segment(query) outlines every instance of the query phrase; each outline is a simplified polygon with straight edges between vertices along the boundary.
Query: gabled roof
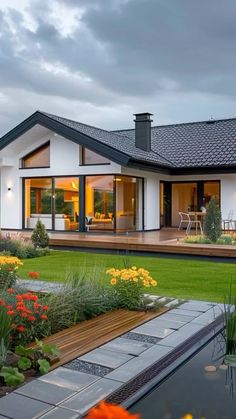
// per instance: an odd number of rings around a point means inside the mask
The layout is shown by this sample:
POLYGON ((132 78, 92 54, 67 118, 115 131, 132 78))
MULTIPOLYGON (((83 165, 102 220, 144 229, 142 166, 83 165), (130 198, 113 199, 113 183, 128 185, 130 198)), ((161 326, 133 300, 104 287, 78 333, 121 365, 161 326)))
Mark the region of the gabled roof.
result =
POLYGON ((171 174, 181 174, 195 169, 196 174, 200 170, 211 171, 236 171, 236 118, 229 119, 177 124, 151 127, 151 151, 147 152, 135 147, 135 129, 114 131, 108 131, 45 112, 37 111, 0 139, 0 150, 16 139, 37 124, 41 125, 77 143, 87 147, 122 165, 150 170, 164 171, 171 174))
MULTIPOLYGON (((153 151, 157 151, 167 159, 172 162, 173 168, 182 168, 223 167, 236 165, 236 118, 230 118, 232 119, 214 120, 159 126, 152 127, 151 132, 151 142, 153 151)), ((115 131, 127 136, 134 140, 135 134, 135 130, 124 130, 120 131, 115 131)))

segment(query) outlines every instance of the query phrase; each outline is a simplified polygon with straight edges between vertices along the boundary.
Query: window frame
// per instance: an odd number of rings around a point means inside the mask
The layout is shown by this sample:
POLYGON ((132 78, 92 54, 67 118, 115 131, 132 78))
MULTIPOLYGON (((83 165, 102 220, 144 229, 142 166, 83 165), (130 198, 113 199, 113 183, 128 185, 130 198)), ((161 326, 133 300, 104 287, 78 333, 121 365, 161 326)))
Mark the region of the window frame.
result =
POLYGON ((49 163, 51 163, 50 148, 50 140, 42 144, 35 149, 28 153, 22 157, 20 159, 20 165, 19 169, 21 170, 38 169, 43 169, 52 167, 50 165, 50 164, 46 166, 38 166, 24 167, 24 160, 28 157, 35 154, 42 149, 49 147, 49 163))
MULTIPOLYGON (((96 154, 98 154, 99 157, 100 155, 100 154, 92 150, 87 147, 83 146, 81 146, 80 158, 81 156, 80 166, 99 166, 110 165, 111 163, 110 161, 102 163, 85 163, 85 151, 86 149, 96 154)), ((108 160, 110 159, 105 158, 107 157, 101 156, 108 160)))

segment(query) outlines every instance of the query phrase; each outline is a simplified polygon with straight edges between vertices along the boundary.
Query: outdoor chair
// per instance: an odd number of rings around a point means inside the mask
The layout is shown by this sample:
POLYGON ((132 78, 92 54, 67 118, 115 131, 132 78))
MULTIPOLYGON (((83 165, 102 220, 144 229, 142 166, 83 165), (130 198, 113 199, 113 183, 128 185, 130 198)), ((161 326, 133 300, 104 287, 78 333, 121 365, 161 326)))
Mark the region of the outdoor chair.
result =
POLYGON ((203 232, 202 225, 200 220, 198 220, 196 216, 193 214, 188 214, 190 220, 186 230, 186 234, 190 234, 189 233, 191 229, 191 228, 195 226, 196 230, 196 234, 197 232, 198 226, 199 228, 202 236, 203 232))
POLYGON ((180 221, 178 229, 179 231, 185 224, 186 228, 186 233, 190 222, 190 217, 188 213, 180 212, 178 212, 178 213, 180 217, 180 221))
POLYGON ((222 219, 222 224, 223 230, 233 230, 235 226, 236 221, 234 220, 233 219, 234 214, 234 210, 230 210, 228 214, 228 218, 223 220, 222 219))

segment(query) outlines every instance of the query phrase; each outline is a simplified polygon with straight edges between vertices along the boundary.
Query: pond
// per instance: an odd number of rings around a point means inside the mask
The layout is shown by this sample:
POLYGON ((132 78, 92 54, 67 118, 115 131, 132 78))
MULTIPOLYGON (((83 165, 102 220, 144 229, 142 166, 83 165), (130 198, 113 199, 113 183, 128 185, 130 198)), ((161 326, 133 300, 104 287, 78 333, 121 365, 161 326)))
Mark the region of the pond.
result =
POLYGON ((223 336, 219 334, 194 356, 165 380, 132 406, 131 412, 140 412, 142 419, 180 419, 185 413, 191 413, 195 419, 236 419, 236 387, 236 368, 222 366, 222 359, 224 352, 224 343, 223 336), (216 366, 215 372, 206 372, 206 366, 216 366))

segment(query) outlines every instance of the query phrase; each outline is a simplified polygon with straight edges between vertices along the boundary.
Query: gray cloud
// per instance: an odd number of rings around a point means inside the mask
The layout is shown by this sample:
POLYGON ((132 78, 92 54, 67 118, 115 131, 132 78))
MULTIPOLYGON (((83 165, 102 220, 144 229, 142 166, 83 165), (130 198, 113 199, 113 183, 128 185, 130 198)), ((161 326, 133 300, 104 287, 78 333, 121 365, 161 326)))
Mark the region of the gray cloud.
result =
MULTIPOLYGON (((0 114, 3 122, 2 126, 7 126, 11 113, 6 104, 9 96, 8 104, 12 106, 12 96, 15 89, 34 99, 36 103, 32 103, 32 111, 39 107, 36 100, 48 104, 46 110, 56 113, 53 106, 60 110, 67 109, 67 115, 74 114, 74 104, 81 110, 86 103, 87 119, 97 113, 101 118, 100 126, 106 126, 107 108, 112 109, 109 113, 111 119, 121 126, 125 126, 124 118, 125 112, 148 110, 159 113, 163 121, 186 119, 195 112, 197 118, 207 112, 206 118, 214 111, 221 116, 233 109, 236 98, 235 71, 236 63, 236 10, 234 0, 201 0, 197 2, 192 0, 117 0, 55 0, 51 2, 35 0, 29 2, 28 13, 34 24, 34 30, 26 25, 23 12, 19 10, 9 9, 7 13, 0 13, 0 66, 0 86, 4 101, 4 108, 0 114), (66 35, 62 33, 53 15, 55 8, 59 16, 62 9, 64 14, 63 19, 68 19, 65 11, 73 9, 75 26, 72 32, 66 35), (182 106, 181 110, 176 111, 176 98, 182 106), (161 110, 161 99, 166 113, 161 110), (55 105, 60 98, 61 106, 55 105)), ((30 107, 29 102, 25 98, 25 113, 30 107)), ((15 107, 11 117, 15 118, 15 107)), ((132 115, 127 115, 126 122, 132 115)))

